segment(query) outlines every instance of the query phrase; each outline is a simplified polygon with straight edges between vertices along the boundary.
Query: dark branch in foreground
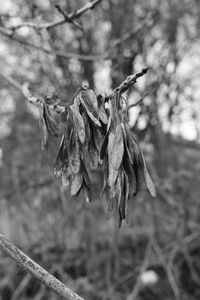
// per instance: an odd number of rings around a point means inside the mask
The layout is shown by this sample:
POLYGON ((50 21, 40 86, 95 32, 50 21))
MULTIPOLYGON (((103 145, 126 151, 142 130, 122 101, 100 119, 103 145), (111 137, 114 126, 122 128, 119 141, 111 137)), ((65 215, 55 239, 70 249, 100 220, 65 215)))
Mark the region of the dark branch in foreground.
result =
POLYGON ((50 274, 44 269, 34 261, 25 254, 5 237, 4 235, 0 234, 0 249, 7 255, 15 261, 20 266, 28 272, 30 273, 48 288, 50 289, 59 296, 63 299, 68 300, 84 300, 80 296, 75 293, 68 288, 62 283, 52 275, 50 274))

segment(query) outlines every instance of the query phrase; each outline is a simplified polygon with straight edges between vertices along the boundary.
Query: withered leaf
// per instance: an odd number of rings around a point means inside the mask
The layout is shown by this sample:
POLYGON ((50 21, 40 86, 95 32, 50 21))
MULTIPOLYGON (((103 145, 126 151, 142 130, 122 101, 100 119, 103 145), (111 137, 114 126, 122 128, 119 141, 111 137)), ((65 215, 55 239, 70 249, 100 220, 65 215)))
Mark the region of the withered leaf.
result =
POLYGON ((73 118, 74 122, 78 135, 79 139, 82 144, 85 142, 85 127, 83 119, 80 113, 77 109, 76 106, 72 105, 71 104, 70 108, 73 114, 73 118))
POLYGON ((142 151, 141 153, 143 161, 144 171, 144 176, 146 185, 149 191, 149 192, 154 199, 156 196, 156 192, 154 184, 147 169, 145 160, 142 151))
POLYGON ((46 147, 47 149, 49 145, 49 138, 47 129, 46 124, 43 118, 43 116, 40 120, 41 133, 42 137, 41 142, 41 147, 43 151, 46 147))
POLYGON ((128 223, 128 203, 130 196, 130 189, 129 180, 127 175, 124 171, 124 187, 125 203, 125 214, 126 220, 128 223))
POLYGON ((62 185, 65 187, 69 185, 69 178, 64 174, 62 174, 62 185))
POLYGON ((121 124, 118 124, 116 128, 116 130, 114 136, 113 146, 111 158, 111 163, 115 169, 119 169, 120 166, 122 162, 124 151, 124 144, 123 135, 122 131, 121 124))
POLYGON ((82 169, 84 181, 88 188, 90 187, 90 179, 86 166, 85 167, 84 163, 82 163, 82 169))
POLYGON ((81 96, 80 99, 80 101, 82 105, 86 111, 89 117, 94 123, 95 124, 100 127, 101 127, 101 123, 99 121, 90 110, 86 103, 85 104, 84 98, 83 100, 81 96))
POLYGON ((119 171, 115 168, 114 167, 112 163, 113 148, 114 142, 114 134, 112 131, 109 135, 108 140, 108 184, 111 188, 115 182, 117 178, 118 172, 119 171))
POLYGON ((86 98, 83 99, 86 100, 87 103, 91 111, 97 116, 98 116, 98 103, 97 98, 93 90, 89 89, 87 89, 86 92, 86 98))
POLYGON ((112 119, 110 115, 109 117, 107 127, 107 131, 105 136, 104 137, 102 145, 100 151, 100 159, 102 160, 105 156, 108 144, 108 140, 109 134, 110 133, 113 126, 112 125, 112 119))
POLYGON ((66 111, 63 111, 60 115, 60 119, 62 123, 66 123, 67 121, 67 116, 66 111))
POLYGON ((130 134, 130 129, 127 127, 125 127, 125 124, 121 123, 122 132, 123 134, 124 146, 126 153, 128 156, 131 164, 133 164, 134 152, 134 147, 133 143, 131 144, 130 138, 131 132, 130 134))
POLYGON ((102 194, 101 192, 102 198, 105 192, 107 187, 108 187, 107 183, 108 171, 108 167, 106 162, 104 165, 103 180, 102 194))
POLYGON ((88 151, 89 157, 89 165, 91 169, 96 169, 98 166, 99 159, 99 155, 97 150, 92 139, 91 139, 89 143, 89 147, 88 151))
POLYGON ((82 186, 83 181, 83 177, 82 172, 80 172, 78 173, 73 175, 71 181, 71 196, 73 196, 77 195, 80 190, 82 186))
POLYGON ((109 133, 107 132, 104 138, 100 151, 100 159, 102 160, 105 156, 107 148, 108 142, 109 133))
POLYGON ((61 141, 58 153, 54 166, 54 174, 57 178, 58 177, 62 174, 65 163, 65 159, 67 158, 64 157, 65 151, 64 153, 65 145, 65 139, 64 134, 61 139, 61 141))
POLYGON ((99 109, 99 117, 102 122, 102 123, 107 124, 108 122, 108 117, 105 110, 104 105, 101 105, 99 109))
POLYGON ((101 130, 102 130, 101 128, 97 127, 96 126, 92 124, 92 128, 93 134, 94 143, 98 152, 102 149, 101 148, 103 141, 103 135, 101 130))
POLYGON ((119 212, 119 227, 121 227, 122 220, 126 218, 125 211, 125 207, 126 201, 125 197, 124 184, 124 173, 122 170, 120 173, 121 189, 121 196, 118 200, 119 212))
POLYGON ((59 131, 59 118, 57 114, 52 110, 50 108, 47 104, 43 103, 43 116, 46 126, 49 136, 54 137, 58 137, 59 131))
POLYGON ((143 180, 144 180, 148 190, 152 197, 154 198, 156 197, 156 193, 154 185, 152 180, 148 172, 144 158, 143 154, 137 142, 133 136, 132 135, 132 140, 134 144, 135 152, 134 163, 134 167, 136 171, 137 187, 137 191, 143 180))
POLYGON ((128 178, 129 184, 130 194, 131 196, 135 194, 136 192, 136 187, 137 185, 136 180, 136 176, 134 172, 133 166, 132 166, 128 156, 126 152, 125 153, 125 154, 123 158, 123 165, 124 171, 126 174, 128 178))
POLYGON ((77 134, 73 131, 71 135, 71 138, 69 144, 69 153, 68 151, 69 159, 69 164, 71 171, 71 172, 75 174, 79 172, 81 165, 80 151, 79 147, 77 134))
POLYGON ((89 142, 91 138, 91 132, 88 116, 87 114, 84 110, 82 113, 82 117, 84 122, 85 128, 85 144, 86 148, 88 148, 89 142))

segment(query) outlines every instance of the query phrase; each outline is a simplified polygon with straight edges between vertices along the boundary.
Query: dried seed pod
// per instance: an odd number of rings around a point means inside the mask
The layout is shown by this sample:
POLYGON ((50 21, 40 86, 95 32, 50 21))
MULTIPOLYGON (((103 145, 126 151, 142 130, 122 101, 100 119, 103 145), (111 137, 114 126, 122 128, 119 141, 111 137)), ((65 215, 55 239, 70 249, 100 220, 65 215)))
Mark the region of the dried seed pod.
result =
POLYGON ((126 149, 125 152, 123 159, 123 165, 124 171, 126 174, 128 178, 129 184, 130 194, 131 196, 135 195, 137 186, 136 177, 133 166, 132 166, 128 156, 126 152, 126 149))
POLYGON ((124 188, 124 173, 122 169, 120 173, 121 183, 121 196, 118 201, 119 217, 119 227, 121 227, 122 220, 124 220, 126 218, 125 209, 126 202, 124 188))
MULTIPOLYGON (((87 96, 83 95, 83 98, 80 94, 79 96, 80 102, 84 108, 87 113, 87 114, 91 120, 92 120, 94 124, 100 127, 101 127, 101 124, 98 119, 98 110, 97 113, 93 113, 95 112, 94 107, 90 105, 90 101, 89 103, 88 100, 87 96)), ((97 106, 97 111, 98 109, 98 104, 97 106)))
POLYGON ((78 172, 80 173, 77 173, 72 176, 71 183, 71 196, 73 196, 77 195, 80 190, 82 186, 83 180, 83 176, 82 172, 78 172))
POLYGON ((103 133, 102 128, 97 127, 93 124, 91 124, 93 136, 95 146, 98 151, 99 152, 100 152, 103 141, 103 133))
POLYGON ((124 144, 123 135, 122 131, 121 124, 118 124, 115 131, 114 136, 113 146, 112 150, 111 161, 112 166, 117 170, 118 170, 122 162, 123 157, 124 153, 124 144))
POLYGON ((80 151, 78 141, 78 137, 76 133, 77 132, 72 131, 72 132, 69 144, 69 150, 68 154, 69 158, 69 165, 72 173, 75 174, 79 172, 80 170, 81 164, 80 151))
POLYGON ((65 139, 64 134, 61 139, 61 141, 58 153, 54 166, 54 175, 57 177, 59 177, 62 173, 65 166, 65 164, 67 160, 67 152, 65 152, 65 139))
POLYGON ((108 184, 111 188, 114 185, 117 178, 118 173, 118 169, 117 171, 116 168, 115 169, 112 163, 113 148, 114 142, 114 134, 112 131, 109 135, 108 140, 108 184))
POLYGON ((42 137, 41 138, 41 147, 43 151, 46 147, 46 150, 49 146, 49 137, 46 124, 43 117, 40 120, 40 125, 42 137))
POLYGON ((108 117, 105 110, 104 106, 102 106, 104 105, 100 106, 99 111, 99 119, 100 119, 102 123, 106 125, 108 122, 108 117))
MULTIPOLYGON (((154 185, 152 180, 147 169, 143 154, 139 146, 139 145, 133 136, 132 135, 132 140, 134 144, 135 154, 134 160, 135 168, 136 173, 137 187, 139 187, 144 180, 149 192, 154 199, 156 197, 156 193, 154 185)), ((138 188, 136 189, 138 190, 138 188)))
POLYGON ((43 103, 42 109, 42 113, 40 118, 40 122, 42 134, 42 151, 44 148, 48 148, 50 140, 50 138, 54 137, 58 137, 59 133, 59 119, 57 113, 56 113, 52 110, 49 107, 46 103, 43 103))
POLYGON ((85 142, 85 125, 82 117, 80 113, 75 105, 71 105, 70 108, 72 112, 73 116, 73 120, 76 128, 79 139, 82 144, 85 142))
POLYGON ((59 133, 59 127, 58 123, 59 121, 57 113, 56 113, 52 110, 50 108, 47 104, 44 103, 43 106, 43 116, 47 129, 48 132, 51 137, 57 137, 59 133))
POLYGON ((126 156, 127 154, 129 158, 131 164, 133 165, 134 151, 134 146, 130 139, 131 133, 129 128, 123 123, 121 123, 121 126, 123 134, 124 146, 126 152, 126 156))

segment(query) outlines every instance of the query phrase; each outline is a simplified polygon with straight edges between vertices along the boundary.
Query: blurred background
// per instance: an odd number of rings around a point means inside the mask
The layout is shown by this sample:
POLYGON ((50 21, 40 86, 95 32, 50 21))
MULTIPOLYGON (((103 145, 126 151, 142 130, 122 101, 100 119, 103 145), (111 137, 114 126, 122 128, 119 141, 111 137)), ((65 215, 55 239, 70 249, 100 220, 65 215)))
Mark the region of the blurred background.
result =
MULTIPOLYGON (((49 29, 26 26, 17 26, 22 23, 47 24, 63 18, 55 7, 58 3, 66 12, 70 13, 84 5, 88 1, 20 0, 2 1, 0 8, 0 232, 4 234, 25 252, 69 287, 87 300, 134 299, 148 300, 191 299, 200 299, 200 109, 200 47, 200 3, 196 0, 174 0, 122 1, 118 0, 102 1, 91 11, 86 12, 77 21, 83 27, 84 31, 68 23, 49 29), (56 139, 47 152, 41 152, 41 137, 38 119, 38 110, 26 102, 19 88, 26 82, 30 83, 34 95, 41 96, 56 91, 63 103, 69 101, 76 90, 83 82, 87 82, 97 92, 108 93, 119 84, 129 75, 138 71, 145 66, 149 67, 148 73, 128 92, 130 125, 144 152, 148 167, 157 189, 157 199, 152 200, 144 190, 140 196, 130 202, 129 221, 118 231, 115 213, 108 213, 106 198, 101 200, 100 191, 101 174, 97 173, 91 174, 94 179, 93 201, 89 204, 84 202, 82 198, 72 199, 62 185, 60 180, 53 177, 53 167, 59 143, 56 139), (131 105, 140 99, 144 100, 137 106, 131 108, 131 105)), ((4 255, 0 253, 0 300, 21 299, 31 299, 40 300, 57 298, 53 294, 4 255)))

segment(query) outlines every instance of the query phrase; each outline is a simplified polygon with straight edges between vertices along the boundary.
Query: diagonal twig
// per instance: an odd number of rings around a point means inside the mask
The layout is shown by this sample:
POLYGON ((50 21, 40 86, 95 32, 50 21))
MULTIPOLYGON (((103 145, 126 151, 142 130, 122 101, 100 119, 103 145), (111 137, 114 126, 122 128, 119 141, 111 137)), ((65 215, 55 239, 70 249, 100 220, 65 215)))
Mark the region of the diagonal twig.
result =
POLYGON ((63 299, 68 300, 84 300, 81 297, 67 287, 52 275, 50 274, 33 260, 25 254, 5 237, 4 235, 0 234, 0 249, 7 255, 11 258, 20 266, 35 277, 36 278, 43 284, 63 299))
POLYGON ((76 21, 72 19, 74 18, 70 18, 68 14, 62 9, 60 5, 56 4, 58 5, 55 5, 55 7, 58 11, 59 12, 62 14, 66 21, 66 22, 70 22, 71 23, 76 27, 82 31, 83 31, 83 27, 76 21))

